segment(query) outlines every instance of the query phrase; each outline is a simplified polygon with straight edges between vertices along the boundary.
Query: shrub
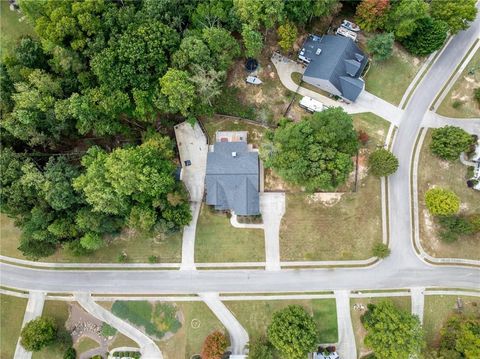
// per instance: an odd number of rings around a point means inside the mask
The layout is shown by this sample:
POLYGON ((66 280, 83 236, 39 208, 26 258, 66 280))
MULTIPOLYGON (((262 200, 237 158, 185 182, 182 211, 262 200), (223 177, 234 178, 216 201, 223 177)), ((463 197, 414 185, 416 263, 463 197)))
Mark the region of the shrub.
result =
POLYGON ((372 153, 369 157, 368 161, 369 165, 369 171, 375 176, 379 177, 388 176, 396 172, 399 166, 398 159, 389 151, 385 149, 378 149, 372 153))
POLYGON ((54 343, 57 337, 57 327, 53 319, 48 317, 40 317, 27 323, 21 332, 21 345, 28 351, 38 351, 54 343))
POLYGON ((387 59, 391 57, 393 51, 394 37, 394 33, 384 33, 375 36, 367 41, 367 48, 369 52, 373 55, 374 60, 382 61, 387 59))
POLYGON ((447 37, 448 25, 443 21, 439 20, 435 20, 430 17, 426 17, 417 21, 417 27, 413 33, 402 41, 402 43, 408 51, 416 55, 425 56, 441 48, 447 37))
POLYGON ((474 91, 474 97, 476 101, 480 104, 480 86, 478 89, 477 87, 474 91))
POLYGON ((249 353, 248 357, 251 359, 273 359, 274 357, 274 353, 272 345, 269 343, 267 339, 262 337, 251 341, 249 345, 249 353))
POLYGON ((443 159, 451 161, 457 160, 462 152, 467 151, 474 142, 473 136, 460 128, 452 126, 445 126, 445 127, 434 129, 432 133, 432 141, 430 145, 430 148, 433 154, 443 159))
POLYGON ((454 214, 458 212, 460 204, 460 200, 458 196, 453 192, 449 190, 441 188, 431 188, 426 192, 425 197, 426 204, 427 208, 432 215, 437 216, 449 216, 454 214))
POLYGON ((148 257, 148 262, 152 264, 157 263, 158 261, 158 257, 154 255, 152 255, 148 257))
POLYGON ((363 146, 365 146, 368 142, 370 138, 368 134, 363 130, 359 130, 358 133, 358 139, 363 146))
POLYGON ((380 258, 385 258, 389 256, 391 252, 391 251, 387 245, 383 243, 378 243, 374 245, 373 250, 373 256, 380 258))
POLYGON ((69 347, 65 352, 63 356, 63 359, 76 359, 76 351, 73 347, 69 347))
POLYGON ((452 106, 455 110, 456 109, 460 108, 463 104, 463 102, 459 100, 454 100, 452 104, 452 106))
POLYGON ((468 220, 472 226, 474 232, 480 232, 480 214, 475 214, 468 217, 468 220))
POLYGON ((102 336, 106 337, 110 337, 115 335, 117 333, 117 329, 113 327, 106 323, 103 323, 101 330, 101 332, 102 336))
POLYGON ((440 235, 441 239, 447 242, 453 242, 457 240, 459 236, 472 234, 475 232, 475 228, 473 224, 466 218, 461 216, 443 216, 438 219, 439 223, 442 228, 440 235))
POLYGON ((122 263, 126 263, 128 259, 127 253, 123 252, 119 254, 117 258, 118 262, 122 263))
POLYGON ((201 359, 221 359, 226 349, 228 344, 226 336, 220 331, 215 331, 207 336, 203 344, 201 354, 201 359))

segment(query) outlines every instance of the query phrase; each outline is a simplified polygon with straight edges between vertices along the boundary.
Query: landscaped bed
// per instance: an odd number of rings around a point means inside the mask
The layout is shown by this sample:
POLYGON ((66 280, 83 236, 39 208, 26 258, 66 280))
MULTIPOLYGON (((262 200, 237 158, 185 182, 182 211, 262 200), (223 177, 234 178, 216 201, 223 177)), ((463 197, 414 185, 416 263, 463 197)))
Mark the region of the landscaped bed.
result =
POLYGON ((368 303, 376 304, 384 300, 388 300, 392 301, 397 308, 410 312, 411 310, 411 301, 410 296, 400 297, 371 298, 352 298, 350 301, 350 307, 352 323, 355 337, 358 359, 371 352, 364 344, 364 340, 366 333, 366 331, 361 322, 361 316, 365 313, 368 303), (354 308, 355 304, 357 305, 355 310, 354 308))
POLYGON ((479 101, 474 96, 474 91, 476 88, 480 88, 480 52, 478 49, 477 51, 465 68, 460 76, 455 83, 438 109, 437 112, 441 115, 449 117, 465 118, 480 117, 480 108, 479 101))
POLYGON ((195 245, 195 262, 199 263, 212 262, 265 262, 264 235, 263 229, 255 229, 235 228, 231 225, 230 220, 226 213, 216 211, 209 206, 203 204, 199 218, 197 223, 195 245))
POLYGON ((366 259, 371 257, 373 245, 382 241, 380 179, 367 174, 366 169, 366 162, 368 153, 384 143, 389 124, 381 118, 370 113, 354 115, 354 124, 357 130, 362 130, 368 133, 370 138, 366 148, 362 149, 359 161, 359 180, 356 192, 352 192, 353 185, 345 186, 346 193, 321 193, 317 194, 295 193, 287 193, 286 206, 286 212, 283 218, 280 235, 280 241, 281 259, 285 261, 316 260, 339 260, 366 259))
POLYGON ((2 328, 0 331, 0 358, 13 358, 14 356, 16 345, 20 335, 25 310, 27 303, 27 299, 10 296, 1 294, 0 297, 0 327, 2 328))
POLYGON ((452 162, 445 161, 433 155, 430 150, 431 136, 431 129, 426 136, 421 150, 418 171, 418 193, 420 237, 422 246, 426 252, 435 257, 447 257, 477 259, 480 257, 479 234, 459 238, 456 242, 451 243, 447 243, 438 238, 439 226, 434 219, 429 213, 425 205, 425 194, 427 190, 433 186, 437 186, 451 190, 459 196, 461 204, 460 207, 460 213, 466 215, 480 213, 480 191, 476 191, 467 187, 466 183, 467 177, 467 166, 463 165, 459 160, 452 162))
POLYGON ((423 326, 425 330, 425 336, 428 346, 434 348, 438 346, 440 336, 440 330, 447 319, 452 315, 458 313, 462 313, 468 315, 480 316, 480 298, 474 297, 447 295, 433 296, 429 295, 425 296, 424 311, 424 322, 423 326), (461 303, 461 307, 457 306, 461 303))
POLYGON ((338 339, 337 326, 336 306, 334 299, 324 299, 320 300, 286 300, 248 301, 227 301, 225 303, 249 334, 251 340, 267 335, 267 329, 272 320, 272 317, 275 312, 284 308, 290 305, 301 305, 312 315, 317 325, 318 333, 318 343, 336 343, 338 339))

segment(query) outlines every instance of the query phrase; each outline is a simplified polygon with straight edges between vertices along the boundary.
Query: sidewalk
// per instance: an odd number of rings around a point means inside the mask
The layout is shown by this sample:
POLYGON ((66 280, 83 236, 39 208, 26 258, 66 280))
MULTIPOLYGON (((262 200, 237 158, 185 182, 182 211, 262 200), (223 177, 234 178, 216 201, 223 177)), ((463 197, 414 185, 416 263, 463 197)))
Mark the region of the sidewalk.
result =
POLYGON ((337 311, 338 333, 338 353, 342 359, 356 359, 357 357, 355 338, 351 319, 349 291, 334 291, 337 311))

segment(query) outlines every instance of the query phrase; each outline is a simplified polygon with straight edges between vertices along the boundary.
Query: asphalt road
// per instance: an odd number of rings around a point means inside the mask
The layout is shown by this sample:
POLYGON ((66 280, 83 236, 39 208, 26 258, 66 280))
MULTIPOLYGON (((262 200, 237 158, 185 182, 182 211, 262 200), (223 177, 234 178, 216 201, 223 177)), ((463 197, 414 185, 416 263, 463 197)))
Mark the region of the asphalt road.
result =
POLYGON ((4 263, 0 264, 1 275, 0 282, 2 286, 31 290, 42 290, 50 292, 135 293, 196 293, 209 291, 214 292, 271 292, 337 290, 352 290, 421 287, 449 287, 475 289, 480 285, 480 271, 474 268, 464 267, 431 266, 421 261, 416 255, 412 246, 409 183, 410 161, 415 139, 423 117, 433 99, 478 36, 480 24, 479 17, 468 30, 457 35, 438 58, 417 88, 404 113, 393 149, 400 162, 399 171, 390 178, 390 215, 392 255, 377 265, 367 268, 305 269, 276 271, 250 270, 161 271, 115 270, 75 271, 45 270, 20 267, 4 263))

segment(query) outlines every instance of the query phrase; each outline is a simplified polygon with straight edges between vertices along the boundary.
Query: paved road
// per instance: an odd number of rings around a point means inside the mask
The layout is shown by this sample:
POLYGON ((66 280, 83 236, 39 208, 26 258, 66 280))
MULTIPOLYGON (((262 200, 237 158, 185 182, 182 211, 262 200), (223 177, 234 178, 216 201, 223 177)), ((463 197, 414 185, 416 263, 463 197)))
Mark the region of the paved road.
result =
POLYGON ((351 318, 349 291, 335 291, 338 334, 338 352, 341 358, 348 359, 356 359, 357 355, 355 339, 351 318))
MULTIPOLYGON (((22 325, 22 329, 25 325, 25 324, 35 319, 41 315, 43 310, 45 299, 45 292, 33 291, 29 293, 28 302, 26 308, 22 325)), ((32 356, 32 352, 27 351, 20 345, 20 337, 17 342, 14 359, 30 359, 32 356)), ((1 330, 8 330, 6 327, 1 330)))

